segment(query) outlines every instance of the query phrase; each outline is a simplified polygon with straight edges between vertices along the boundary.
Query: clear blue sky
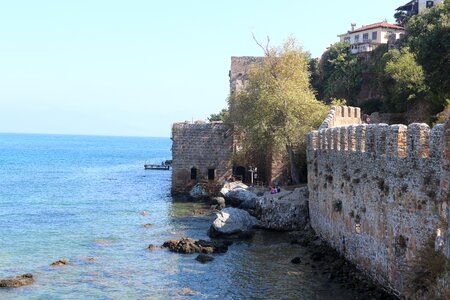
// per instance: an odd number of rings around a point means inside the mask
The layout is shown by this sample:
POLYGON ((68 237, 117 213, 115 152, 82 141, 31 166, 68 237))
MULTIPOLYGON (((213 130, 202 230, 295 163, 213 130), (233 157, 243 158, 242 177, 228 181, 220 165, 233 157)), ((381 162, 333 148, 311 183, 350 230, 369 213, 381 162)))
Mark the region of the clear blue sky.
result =
POLYGON ((315 57, 319 57, 328 45, 338 40, 336 35, 347 31, 353 21, 359 26, 386 20, 392 23, 395 8, 407 2, 403 0, 296 1, 292 0, 226 1, 75 0, 40 0, 0 1, 0 132, 154 136, 170 136, 171 124, 178 121, 203 119, 225 107, 229 88, 228 73, 231 56, 260 56, 262 52, 252 39, 252 31, 260 41, 270 36, 272 46, 279 46, 287 37, 292 36, 315 57))

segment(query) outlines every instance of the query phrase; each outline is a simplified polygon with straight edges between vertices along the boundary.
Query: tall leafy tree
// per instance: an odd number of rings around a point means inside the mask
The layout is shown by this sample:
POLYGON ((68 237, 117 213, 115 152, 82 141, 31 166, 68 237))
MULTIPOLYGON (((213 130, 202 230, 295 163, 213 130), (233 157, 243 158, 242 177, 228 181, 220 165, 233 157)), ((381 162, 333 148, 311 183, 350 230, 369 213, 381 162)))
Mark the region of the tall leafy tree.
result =
POLYGON ((247 83, 244 90, 230 95, 229 99, 231 120, 235 125, 236 130, 243 133, 244 148, 257 152, 266 151, 270 154, 285 154, 289 161, 292 180, 295 184, 299 182, 299 167, 305 162, 299 162, 297 158, 305 152, 306 134, 310 131, 317 128, 325 115, 327 109, 325 105, 317 100, 310 84, 310 74, 308 70, 308 54, 298 47, 293 39, 288 39, 281 49, 265 47, 265 59, 262 65, 254 65, 250 70, 247 83))
POLYGON ((349 43, 343 42, 339 42, 330 46, 330 47, 322 56, 320 63, 320 70, 322 78, 324 91, 324 95, 326 99, 337 98, 342 98, 347 99, 350 104, 355 103, 355 100, 360 90, 361 85, 362 71, 361 67, 356 56, 351 53, 349 47, 350 47, 349 43))
POLYGON ((445 100, 450 98, 450 0, 446 0, 442 3, 437 5, 423 13, 415 16, 410 19, 407 24, 407 41, 411 50, 415 55, 418 63, 422 66, 427 85, 429 85, 430 89, 441 105, 445 104, 445 100))
POLYGON ((384 54, 382 61, 384 62, 384 76, 385 98, 386 104, 390 111, 397 112, 401 112, 405 110, 408 103, 415 100, 421 100, 425 98, 429 90, 427 85, 425 83, 423 68, 416 62, 415 55, 409 51, 409 49, 405 47, 400 50, 392 50, 384 54))

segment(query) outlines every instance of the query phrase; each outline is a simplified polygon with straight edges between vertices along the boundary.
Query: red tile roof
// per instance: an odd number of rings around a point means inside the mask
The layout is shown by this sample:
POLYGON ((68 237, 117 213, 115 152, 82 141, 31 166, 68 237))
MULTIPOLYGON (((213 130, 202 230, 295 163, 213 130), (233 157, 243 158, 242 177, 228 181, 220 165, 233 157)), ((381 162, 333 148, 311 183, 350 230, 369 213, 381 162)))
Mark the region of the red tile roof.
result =
POLYGON ((400 29, 404 29, 403 27, 385 22, 378 22, 380 23, 376 23, 369 25, 363 26, 352 31, 347 32, 349 33, 353 33, 362 31, 366 30, 380 27, 385 28, 400 29))

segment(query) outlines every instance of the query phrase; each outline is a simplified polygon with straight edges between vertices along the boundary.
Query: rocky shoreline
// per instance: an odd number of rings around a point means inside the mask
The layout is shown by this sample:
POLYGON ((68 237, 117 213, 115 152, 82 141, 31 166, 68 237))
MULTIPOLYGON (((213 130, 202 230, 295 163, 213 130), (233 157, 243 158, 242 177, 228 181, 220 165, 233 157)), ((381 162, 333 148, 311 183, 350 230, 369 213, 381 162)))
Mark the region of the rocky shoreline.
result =
MULTIPOLYGON (((291 263, 308 268, 320 270, 321 274, 327 276, 329 282, 337 283, 343 288, 352 289, 358 293, 358 299, 400 299, 395 295, 391 294, 388 290, 376 283, 352 263, 347 260, 328 244, 317 236, 309 224, 308 201, 308 192, 306 187, 297 188, 292 191, 283 190, 279 193, 275 194, 248 187, 241 183, 226 183, 221 191, 221 197, 205 198, 204 193, 200 191, 202 199, 206 199, 211 206, 211 210, 216 212, 217 217, 209 229, 208 234, 212 239, 219 238, 240 239, 251 238, 253 230, 290 231, 293 238, 290 243, 290 247, 302 247, 303 251, 298 251, 304 254, 292 258, 291 263), (233 230, 222 230, 227 227, 233 230)), ((199 199, 191 192, 190 196, 195 199, 199 199)), ((197 193, 200 188, 196 187, 197 193)))
POLYGON ((28 285, 34 283, 34 279, 32 274, 24 274, 22 275, 18 275, 12 278, 9 278, 0 280, 0 288, 16 288, 28 285))
MULTIPOLYGON (((381 286, 373 282, 373 280, 362 272, 352 263, 347 260, 335 250, 317 236, 311 228, 305 228, 304 230, 295 232, 295 237, 291 242, 292 245, 298 245, 306 250, 309 261, 304 263, 304 265, 313 268, 322 270, 322 275, 327 275, 329 282, 339 283, 341 287, 356 290, 359 295, 359 299, 385 299, 389 300, 400 299, 396 296, 391 294, 381 286)), ((303 264, 302 257, 296 257, 291 260, 292 263, 303 264)))

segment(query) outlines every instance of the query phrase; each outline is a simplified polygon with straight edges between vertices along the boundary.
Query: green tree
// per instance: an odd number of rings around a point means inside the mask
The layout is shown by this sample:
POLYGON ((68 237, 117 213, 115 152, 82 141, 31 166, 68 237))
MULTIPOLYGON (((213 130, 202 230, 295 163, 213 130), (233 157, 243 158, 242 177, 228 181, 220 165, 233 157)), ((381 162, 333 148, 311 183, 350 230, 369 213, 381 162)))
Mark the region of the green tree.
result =
POLYGON ((400 50, 392 50, 383 55, 384 69, 384 76, 385 98, 388 109, 393 112, 400 112, 405 110, 408 103, 415 100, 421 100, 425 98, 428 91, 428 87, 425 83, 425 79, 423 70, 421 66, 417 64, 414 54, 410 52, 408 48, 404 48, 400 50))
POLYGON ((397 11, 394 15, 395 20, 396 18, 396 23, 401 26, 405 26, 411 17, 412 16, 408 14, 404 11, 397 11))
POLYGON ((266 151, 270 155, 283 153, 288 157, 292 181, 298 184, 300 177, 300 167, 306 163, 297 159, 305 152, 306 134, 310 131, 317 128, 325 116, 327 109, 325 105, 317 100, 310 84, 310 74, 308 70, 308 55, 299 47, 295 43, 294 39, 290 39, 279 49, 265 47, 265 59, 261 65, 252 67, 249 72, 248 81, 244 90, 232 94, 229 99, 231 119, 235 126, 235 130, 243 135, 244 148, 257 152, 266 151))
POLYGON ((446 0, 442 3, 437 5, 423 13, 415 16, 410 19, 407 24, 407 42, 411 50, 415 55, 418 63, 422 66, 427 84, 441 107, 445 105, 446 99, 450 99, 450 0, 446 0))
POLYGON ((310 80, 312 88, 316 91, 316 95, 318 99, 322 99, 323 97, 323 88, 322 83, 319 66, 319 59, 310 57, 308 63, 308 67, 310 74, 310 80))
POLYGON ((211 117, 208 117, 208 121, 212 122, 213 121, 220 121, 227 122, 227 121, 229 117, 229 112, 227 108, 223 108, 219 113, 215 114, 214 113, 209 116, 211 117))
POLYGON ((342 98, 347 99, 350 104, 354 104, 361 87, 362 70, 357 58, 357 57, 350 52, 350 44, 345 42, 339 42, 330 46, 330 47, 322 56, 320 63, 320 70, 324 92, 324 96, 326 99, 335 98, 342 98))

